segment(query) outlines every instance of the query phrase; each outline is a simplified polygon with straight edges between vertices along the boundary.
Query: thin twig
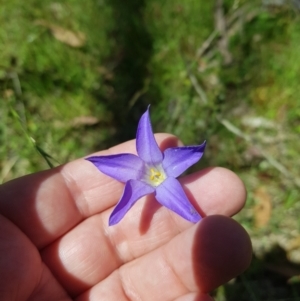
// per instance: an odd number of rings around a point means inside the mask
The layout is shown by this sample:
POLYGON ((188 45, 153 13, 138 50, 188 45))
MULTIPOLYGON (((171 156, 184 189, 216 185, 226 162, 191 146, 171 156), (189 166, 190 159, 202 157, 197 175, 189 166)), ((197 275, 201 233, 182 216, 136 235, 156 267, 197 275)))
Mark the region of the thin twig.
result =
POLYGON ((141 96, 142 96, 146 93, 147 93, 149 86, 150 81, 151 80, 147 79, 144 84, 144 85, 141 89, 136 92, 135 93, 131 99, 130 100, 128 105, 128 109, 131 109, 135 104, 141 96))
POLYGON ((204 104, 207 104, 208 101, 207 98, 205 91, 202 88, 198 82, 198 81, 194 75, 189 71, 188 70, 188 75, 191 82, 195 90, 204 104))
POLYGON ((27 120, 25 110, 25 106, 24 104, 22 90, 21 85, 17 71, 13 68, 12 70, 8 72, 9 79, 10 78, 11 78, 13 85, 14 90, 17 100, 17 105, 19 113, 23 127, 27 128, 27 120))
POLYGON ((232 61, 232 56, 229 50, 229 42, 228 38, 226 21, 225 16, 223 5, 223 0, 216 0, 215 13, 215 25, 216 31, 217 29, 220 34, 220 40, 218 41, 218 45, 221 56, 222 55, 225 66, 226 65, 230 64, 232 61))
MULTIPOLYGON (((263 148, 257 145, 256 146, 262 156, 266 159, 268 163, 281 173, 286 177, 290 179, 296 186, 300 188, 300 179, 297 178, 290 173, 285 166, 280 163, 273 157, 262 149, 263 148)), ((235 135, 242 138, 249 143, 254 144, 254 143, 251 137, 243 132, 229 121, 225 119, 220 119, 219 122, 229 131, 235 135)))
POLYGON ((203 43, 198 49, 196 53, 196 60, 203 56, 203 55, 211 45, 214 40, 218 37, 219 33, 219 31, 215 29, 203 43))
MULTIPOLYGON (((235 34, 236 30, 231 30, 231 26, 232 27, 236 28, 235 24, 237 20, 244 16, 251 9, 251 5, 245 4, 244 5, 237 9, 232 12, 232 13, 225 17, 223 12, 223 17, 222 17, 225 22, 225 25, 223 21, 223 26, 225 26, 227 32, 227 38, 231 36, 232 36, 233 31, 235 34)), ((197 60, 203 56, 205 52, 209 49, 215 40, 222 34, 222 29, 221 31, 216 27, 198 49, 196 53, 195 59, 197 60)), ((255 17, 261 10, 256 8, 255 10, 254 8, 255 14, 254 12, 255 17)), ((249 18, 247 14, 245 18, 247 22, 252 20, 251 16, 249 21, 249 18)))
POLYGON ((208 99, 204 90, 199 83, 197 79, 193 73, 192 74, 191 68, 191 64, 189 64, 183 57, 183 61, 186 67, 187 74, 195 90, 199 96, 203 104, 207 104, 208 103, 208 99))
POLYGON ((50 159, 54 159, 42 149, 30 135, 28 132, 26 113, 25 106, 23 98, 21 85, 18 74, 13 68, 11 71, 6 74, 12 79, 15 94, 17 98, 17 104, 18 110, 13 110, 15 109, 11 108, 11 111, 16 119, 20 122, 21 127, 24 133, 28 140, 32 143, 34 147, 37 151, 44 159, 49 167, 53 169, 54 166, 50 160, 50 159))
POLYGON ((3 165, 0 178, 0 183, 3 183, 5 179, 11 170, 17 162, 19 158, 18 156, 14 156, 4 162, 3 165))

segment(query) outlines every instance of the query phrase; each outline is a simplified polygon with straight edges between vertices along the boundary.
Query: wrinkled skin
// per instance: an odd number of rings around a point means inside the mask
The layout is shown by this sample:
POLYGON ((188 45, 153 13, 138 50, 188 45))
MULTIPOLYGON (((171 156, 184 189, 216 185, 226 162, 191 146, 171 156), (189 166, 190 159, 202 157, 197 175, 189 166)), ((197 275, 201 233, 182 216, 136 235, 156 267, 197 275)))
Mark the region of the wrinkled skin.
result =
MULTIPOLYGON (((223 168, 209 168, 181 178, 180 182, 193 205, 204 217, 198 224, 193 224, 158 204, 153 197, 148 196, 138 201, 119 224, 109 227, 108 222, 109 215, 121 195, 124 185, 102 174, 91 164, 82 158, 51 170, 26 176, 6 183, 0 186, 0 288, 1 301, 65 301, 69 300, 84 301, 172 300, 181 301, 212 300, 208 293, 215 288, 241 273, 248 267, 251 259, 251 245, 248 235, 240 225, 229 217, 243 208, 246 196, 244 185, 234 173, 223 168)), ((107 155, 121 153, 135 153, 135 141, 130 141, 93 155, 107 155)), ((162 150, 179 144, 177 138, 166 134, 157 134, 156 138, 162 150)))

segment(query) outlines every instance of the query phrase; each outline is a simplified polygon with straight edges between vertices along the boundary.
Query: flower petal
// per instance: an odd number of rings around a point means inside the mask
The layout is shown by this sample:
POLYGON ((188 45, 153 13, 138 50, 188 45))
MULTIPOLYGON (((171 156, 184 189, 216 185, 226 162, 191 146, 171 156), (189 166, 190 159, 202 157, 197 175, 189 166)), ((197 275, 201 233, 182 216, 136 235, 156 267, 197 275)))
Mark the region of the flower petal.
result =
POLYGON ((146 195, 154 192, 156 190, 150 186, 143 182, 134 180, 131 180, 126 183, 123 194, 121 198, 111 214, 109 220, 109 224, 110 226, 118 223, 130 209, 135 203, 137 200, 146 195))
POLYGON ((151 123, 149 115, 149 106, 147 111, 143 114, 139 122, 137 131, 136 140, 136 144, 137 152, 140 158, 145 162, 149 164, 154 165, 162 162, 163 156, 161 151, 158 146, 153 134, 151 123))
POLYGON ((201 218, 199 214, 189 201, 179 181, 174 178, 169 177, 160 185, 156 189, 156 198, 159 203, 178 214, 182 217, 189 221, 194 223, 198 222, 201 218))
POLYGON ((127 180, 133 179, 137 180, 141 178, 144 168, 144 163, 140 158, 135 155, 131 154, 116 154, 118 155, 102 156, 94 156, 86 158, 86 159, 94 164, 100 171, 109 176, 119 181, 124 182, 129 181, 127 180))
POLYGON ((206 140, 205 142, 198 146, 193 146, 179 147, 169 148, 164 151, 164 158, 162 164, 164 170, 168 176, 176 178, 180 175, 191 166, 200 160, 204 152, 206 144, 206 140))

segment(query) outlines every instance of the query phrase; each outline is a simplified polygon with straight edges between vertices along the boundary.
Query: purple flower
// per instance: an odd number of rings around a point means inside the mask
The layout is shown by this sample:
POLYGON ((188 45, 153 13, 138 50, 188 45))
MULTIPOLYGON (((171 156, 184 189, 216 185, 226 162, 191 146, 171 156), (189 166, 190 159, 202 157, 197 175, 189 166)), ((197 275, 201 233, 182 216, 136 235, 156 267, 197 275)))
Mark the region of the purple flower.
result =
POLYGON ((125 215, 138 199, 146 195, 154 193, 157 200, 160 204, 175 212, 189 221, 196 223, 202 218, 189 201, 180 183, 176 178, 191 166, 201 159, 207 142, 197 146, 175 147, 169 148, 162 152, 159 148, 153 134, 148 107, 147 111, 142 115, 137 129, 136 146, 138 156, 128 153, 105 156, 94 156, 85 159, 91 162, 103 173, 119 181, 126 183, 123 194, 110 216, 109 221, 109 225, 117 224, 125 215))

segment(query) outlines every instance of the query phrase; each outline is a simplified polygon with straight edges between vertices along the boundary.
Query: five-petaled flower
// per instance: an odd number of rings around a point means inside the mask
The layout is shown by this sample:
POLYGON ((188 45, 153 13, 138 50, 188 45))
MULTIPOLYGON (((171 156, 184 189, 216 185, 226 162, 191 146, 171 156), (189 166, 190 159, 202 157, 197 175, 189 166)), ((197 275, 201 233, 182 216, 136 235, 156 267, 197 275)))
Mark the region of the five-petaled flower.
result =
POLYGON ((197 222, 202 218, 189 201, 180 183, 176 178, 191 166, 201 159, 207 142, 195 146, 175 147, 169 148, 162 152, 159 148, 153 134, 148 107, 147 111, 142 116, 138 125, 136 140, 136 147, 138 156, 128 153, 105 156, 93 156, 85 159, 91 162, 103 173, 119 181, 126 183, 123 194, 110 216, 109 221, 109 225, 113 225, 118 223, 135 203, 140 198, 151 193, 155 193, 156 200, 162 205, 175 212, 189 221, 193 222, 197 222))

